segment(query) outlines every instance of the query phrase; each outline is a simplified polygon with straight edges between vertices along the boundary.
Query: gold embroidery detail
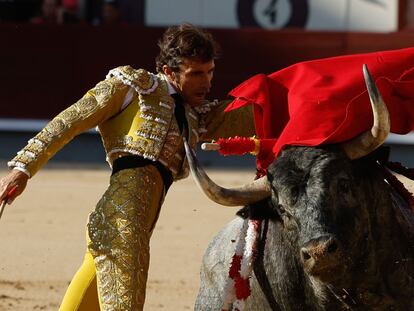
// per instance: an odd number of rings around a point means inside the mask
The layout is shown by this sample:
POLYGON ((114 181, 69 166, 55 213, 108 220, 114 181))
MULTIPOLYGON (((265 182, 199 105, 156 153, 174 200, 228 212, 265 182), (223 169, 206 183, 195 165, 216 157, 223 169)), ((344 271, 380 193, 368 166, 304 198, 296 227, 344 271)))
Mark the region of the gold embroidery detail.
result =
POLYGON ((62 119, 66 121, 64 122, 71 123, 80 119, 79 112, 77 107, 72 105, 73 106, 71 106, 59 114, 57 117, 62 119))
POLYGON ((106 141, 105 145, 108 151, 108 156, 110 159, 111 164, 113 159, 112 155, 118 152, 128 152, 132 154, 140 155, 144 157, 152 160, 156 160, 155 156, 159 149, 159 143, 152 140, 141 138, 135 141, 133 139, 131 136, 122 137, 114 138, 110 140, 106 141))
POLYGON ((136 83, 139 87, 145 90, 150 89, 153 83, 153 82, 150 75, 147 71, 142 69, 134 70, 130 67, 129 68, 125 68, 125 71, 127 75, 127 78, 129 74, 130 76, 132 81, 136 83))
POLYGON ((66 126, 64 120, 57 118, 56 118, 49 122, 45 128, 45 130, 51 134, 53 136, 58 136, 65 130, 66 126))
POLYGON ((35 137, 35 139, 37 139, 41 141, 46 145, 50 144, 54 137, 53 135, 52 135, 44 129, 42 131, 38 133, 35 137))
POLYGON ((23 152, 19 154, 11 161, 19 162, 25 164, 26 164, 33 160, 33 157, 31 157, 27 154, 23 152))
POLYGON ((89 242, 88 247, 95 260, 98 279, 98 284, 102 306, 104 311, 129 311, 142 310, 145 297, 145 291, 149 261, 149 246, 150 232, 154 219, 152 219, 154 208, 158 209, 163 191, 156 185, 163 184, 155 166, 147 166, 141 168, 121 170, 112 176, 109 188, 98 203, 94 212, 90 214, 88 225, 89 242))
POLYGON ((36 154, 37 154, 43 151, 43 147, 42 147, 41 143, 36 143, 36 141, 34 141, 30 143, 23 149, 36 154))
POLYGON ((158 86, 159 81, 156 76, 143 69, 135 69, 130 66, 124 66, 113 69, 108 73, 107 78, 109 78, 113 76, 118 79, 122 81, 123 83, 132 87, 139 93, 148 94, 153 92, 158 86))
MULTIPOLYGON (((174 118, 174 122, 171 122, 171 125, 165 138, 165 142, 163 147, 161 151, 159 159, 172 171, 174 179, 175 180, 181 179, 187 177, 189 172, 188 167, 188 163, 185 159, 185 155, 182 137, 179 133, 179 128, 177 123, 174 118)), ((187 108, 187 119, 189 123, 191 133, 190 134, 190 146, 194 149, 198 141, 198 135, 194 135, 194 130, 197 129, 198 123, 198 114, 191 108, 187 108), (192 117, 188 117, 191 113, 192 117)))
POLYGON ((106 101, 115 93, 116 89, 114 85, 115 84, 110 83, 107 81, 101 81, 95 86, 94 91, 95 96, 98 103, 102 103, 106 101))
POLYGON ((89 95, 86 95, 73 105, 78 109, 80 115, 88 116, 94 113, 98 108, 97 102, 95 98, 92 96, 88 94, 89 95))

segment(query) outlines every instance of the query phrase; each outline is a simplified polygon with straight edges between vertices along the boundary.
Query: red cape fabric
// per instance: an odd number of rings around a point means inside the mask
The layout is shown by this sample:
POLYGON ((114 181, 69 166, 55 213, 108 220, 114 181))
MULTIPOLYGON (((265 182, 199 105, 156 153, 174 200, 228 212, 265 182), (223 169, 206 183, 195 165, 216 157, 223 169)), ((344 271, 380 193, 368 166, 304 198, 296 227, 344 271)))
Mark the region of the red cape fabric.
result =
POLYGON ((269 75, 259 74, 247 80, 234 89, 228 94, 236 98, 225 111, 229 111, 253 103, 256 130, 261 142, 261 149, 257 159, 258 168, 266 169, 274 159, 286 145, 298 145, 315 146, 323 144, 332 144, 346 141, 371 128, 372 124, 372 111, 363 76, 362 66, 366 64, 382 95, 390 113, 392 133, 405 134, 414 130, 414 48, 336 57, 299 63, 269 75))

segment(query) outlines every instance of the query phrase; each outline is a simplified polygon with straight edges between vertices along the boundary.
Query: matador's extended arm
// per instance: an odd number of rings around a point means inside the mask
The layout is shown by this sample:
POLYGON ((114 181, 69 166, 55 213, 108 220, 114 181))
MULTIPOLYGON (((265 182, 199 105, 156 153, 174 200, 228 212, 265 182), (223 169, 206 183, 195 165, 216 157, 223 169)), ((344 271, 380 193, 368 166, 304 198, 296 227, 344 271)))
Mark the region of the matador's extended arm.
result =
POLYGON ((77 102, 63 111, 47 124, 34 138, 30 139, 28 143, 22 150, 18 152, 17 156, 8 163, 9 168, 17 168, 25 172, 32 177, 52 156, 77 135, 87 130, 95 127, 100 123, 119 112, 121 108, 129 87, 113 78, 98 83, 94 88, 90 90, 77 102))

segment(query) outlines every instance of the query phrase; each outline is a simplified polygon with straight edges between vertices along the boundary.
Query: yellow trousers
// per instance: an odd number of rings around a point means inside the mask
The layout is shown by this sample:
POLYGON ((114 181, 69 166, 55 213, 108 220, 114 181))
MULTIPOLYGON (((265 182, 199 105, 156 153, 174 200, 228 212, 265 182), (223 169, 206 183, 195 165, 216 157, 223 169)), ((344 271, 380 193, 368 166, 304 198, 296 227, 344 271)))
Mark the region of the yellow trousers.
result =
POLYGON ((122 170, 111 176, 110 185, 89 217, 88 228, 88 248, 82 264, 72 280, 61 304, 60 311, 92 311, 96 310, 111 311, 139 311, 143 310, 148 269, 149 265, 149 242, 151 234, 157 220, 159 212, 165 193, 162 179, 157 169, 153 165, 142 167, 122 170))
POLYGON ((99 299, 97 290, 96 273, 94 261, 92 256, 88 250, 82 264, 72 280, 66 292, 59 311, 100 311, 99 299))

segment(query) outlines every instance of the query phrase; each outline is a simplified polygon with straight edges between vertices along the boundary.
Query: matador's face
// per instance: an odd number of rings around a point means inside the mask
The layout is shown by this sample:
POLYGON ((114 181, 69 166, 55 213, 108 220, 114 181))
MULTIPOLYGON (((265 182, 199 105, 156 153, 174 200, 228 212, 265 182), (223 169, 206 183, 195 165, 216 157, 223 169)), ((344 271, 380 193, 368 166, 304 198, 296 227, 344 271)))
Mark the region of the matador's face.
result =
POLYGON ((177 91, 183 98, 186 103, 193 107, 202 104, 210 90, 215 66, 214 60, 206 62, 201 62, 194 59, 186 58, 179 67, 181 71, 175 72, 171 72, 169 73, 164 71, 177 91))

